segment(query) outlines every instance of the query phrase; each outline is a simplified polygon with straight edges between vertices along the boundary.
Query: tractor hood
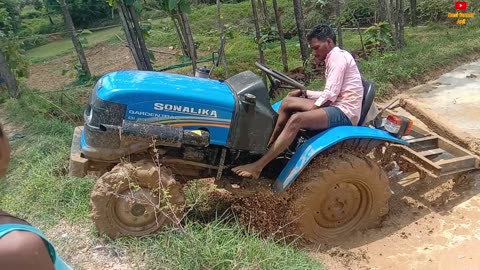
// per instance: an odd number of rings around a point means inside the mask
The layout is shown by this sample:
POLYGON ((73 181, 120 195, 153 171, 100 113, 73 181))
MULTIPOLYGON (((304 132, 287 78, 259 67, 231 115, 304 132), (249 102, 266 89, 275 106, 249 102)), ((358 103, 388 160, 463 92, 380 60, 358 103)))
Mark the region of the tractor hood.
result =
MULTIPOLYGON (((234 106, 234 96, 232 91, 226 83, 220 81, 168 73, 159 72, 141 71, 136 70, 132 71, 118 71, 107 74, 100 79, 97 88, 97 95, 101 100, 127 105, 127 106, 140 103, 159 101, 157 105, 157 110, 165 106, 168 101, 173 102, 177 105, 182 102, 202 104, 205 110, 214 107, 221 110, 226 110, 231 112, 234 106)), ((190 111, 195 111, 196 108, 192 107, 190 111)), ((201 114, 203 110, 197 111, 201 114)))
POLYGON ((92 113, 86 113, 87 123, 121 124, 115 121, 107 120, 115 111, 124 115, 119 120, 135 121, 148 118, 153 123, 169 125, 190 129, 207 129, 211 134, 211 143, 221 145, 226 144, 236 104, 236 98, 234 92, 227 83, 221 81, 168 73, 132 70, 133 71, 117 71, 106 74, 98 82, 90 101, 92 113), (104 103, 110 104, 103 109, 104 103), (121 109, 112 109, 115 107, 121 107, 121 109))

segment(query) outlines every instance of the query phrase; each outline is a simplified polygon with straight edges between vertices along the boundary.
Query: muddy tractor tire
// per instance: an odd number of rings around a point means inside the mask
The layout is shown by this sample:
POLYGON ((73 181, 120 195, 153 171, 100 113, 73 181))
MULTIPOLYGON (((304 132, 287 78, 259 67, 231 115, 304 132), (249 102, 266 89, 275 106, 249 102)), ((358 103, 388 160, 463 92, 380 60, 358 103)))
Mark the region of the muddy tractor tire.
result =
POLYGON ((350 232, 360 229, 378 225, 384 215, 388 213, 388 203, 392 193, 390 188, 388 179, 384 171, 371 159, 364 157, 358 157, 351 154, 339 154, 334 157, 316 157, 297 180, 293 188, 294 195, 292 207, 292 218, 296 232, 311 242, 320 242, 328 239, 347 235, 350 232))
POLYGON ((150 162, 141 161, 136 163, 125 163, 115 166, 111 171, 106 173, 98 179, 91 195, 91 218, 100 234, 105 234, 113 239, 123 236, 140 236, 152 233, 167 225, 177 225, 182 218, 185 199, 182 189, 182 185, 176 182, 170 170, 164 167, 158 167, 150 162))

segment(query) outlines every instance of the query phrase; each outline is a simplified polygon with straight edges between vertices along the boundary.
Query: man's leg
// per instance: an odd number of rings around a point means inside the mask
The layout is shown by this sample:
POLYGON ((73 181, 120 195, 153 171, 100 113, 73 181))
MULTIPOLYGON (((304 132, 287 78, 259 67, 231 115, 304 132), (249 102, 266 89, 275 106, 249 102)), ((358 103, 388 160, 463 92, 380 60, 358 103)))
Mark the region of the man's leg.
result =
POLYGON ((274 130, 269 141, 268 146, 269 146, 276 140, 280 133, 284 128, 292 114, 295 112, 301 112, 309 110, 313 107, 315 101, 303 98, 295 97, 286 97, 282 102, 281 106, 280 106, 278 114, 279 114, 274 130))
POLYGON ((304 129, 319 130, 328 128, 328 116, 324 109, 320 108, 318 109, 297 113, 291 116, 282 132, 280 134, 278 138, 264 156, 257 161, 253 163, 236 167, 231 170, 242 177, 250 177, 257 179, 265 166, 279 155, 292 143, 300 129, 304 129))

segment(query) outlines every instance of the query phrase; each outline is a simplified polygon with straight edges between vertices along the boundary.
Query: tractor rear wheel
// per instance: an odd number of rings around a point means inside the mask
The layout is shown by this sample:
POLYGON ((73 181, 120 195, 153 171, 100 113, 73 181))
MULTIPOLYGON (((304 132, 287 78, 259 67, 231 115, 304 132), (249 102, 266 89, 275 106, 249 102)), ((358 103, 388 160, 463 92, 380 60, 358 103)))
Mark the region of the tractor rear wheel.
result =
POLYGON ((388 211, 388 202, 392 193, 390 189, 388 179, 384 171, 372 160, 368 158, 355 156, 351 154, 340 154, 333 156, 315 158, 292 187, 294 196, 291 215, 296 231, 306 239, 315 242, 346 235, 349 232, 377 224, 388 211))
POLYGON ((175 181, 170 170, 165 167, 158 167, 151 162, 141 161, 134 163, 123 163, 116 166, 98 179, 91 195, 91 217, 96 227, 100 233, 105 234, 112 238, 117 238, 121 236, 140 236, 152 233, 167 225, 178 225, 183 215, 183 208, 185 200, 181 185, 175 181))

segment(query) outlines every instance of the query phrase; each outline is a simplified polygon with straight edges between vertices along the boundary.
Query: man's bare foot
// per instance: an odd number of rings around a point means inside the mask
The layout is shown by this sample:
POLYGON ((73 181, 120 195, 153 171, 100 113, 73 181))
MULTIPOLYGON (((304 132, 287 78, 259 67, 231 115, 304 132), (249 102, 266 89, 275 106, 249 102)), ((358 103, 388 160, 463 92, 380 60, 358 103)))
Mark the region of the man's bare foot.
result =
POLYGON ((238 175, 242 177, 252 178, 254 179, 258 179, 260 175, 262 169, 257 168, 254 164, 255 163, 250 163, 252 164, 243 165, 232 168, 232 171, 238 175))

